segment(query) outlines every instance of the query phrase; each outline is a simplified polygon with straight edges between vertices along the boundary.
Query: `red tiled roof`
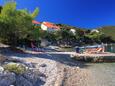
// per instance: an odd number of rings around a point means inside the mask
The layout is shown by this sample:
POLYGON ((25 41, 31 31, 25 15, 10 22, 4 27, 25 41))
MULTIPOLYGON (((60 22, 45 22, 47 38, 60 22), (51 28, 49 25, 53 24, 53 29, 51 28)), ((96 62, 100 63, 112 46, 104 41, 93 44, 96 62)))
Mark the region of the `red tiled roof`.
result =
MULTIPOLYGON (((43 22, 42 25, 43 24, 49 28, 56 29, 60 29, 60 27, 52 23, 48 22, 43 22)), ((40 22, 36 21, 37 20, 32 20, 32 23, 35 24, 42 24, 40 22)))
POLYGON ((43 22, 43 24, 49 28, 57 29, 61 29, 59 27, 52 23, 48 22, 43 22))
POLYGON ((35 24, 41 24, 41 23, 35 20, 32 20, 32 23, 35 24))

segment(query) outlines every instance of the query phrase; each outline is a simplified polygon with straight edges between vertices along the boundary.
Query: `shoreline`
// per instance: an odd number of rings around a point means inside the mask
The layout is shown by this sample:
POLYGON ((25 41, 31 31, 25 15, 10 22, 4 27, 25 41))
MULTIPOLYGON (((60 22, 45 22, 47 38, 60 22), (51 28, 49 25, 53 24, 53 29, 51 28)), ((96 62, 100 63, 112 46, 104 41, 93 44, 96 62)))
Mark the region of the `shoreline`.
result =
MULTIPOLYGON (((37 58, 36 59, 26 58, 24 59, 22 60, 24 60, 28 62, 29 62, 29 61, 33 63, 39 60, 39 62, 40 60, 39 65, 43 64, 47 64, 45 65, 49 66, 53 65, 53 71, 52 69, 48 69, 50 72, 49 74, 48 71, 45 71, 41 70, 39 71, 47 75, 48 77, 45 84, 42 86, 93 86, 89 84, 91 76, 91 71, 88 71, 90 70, 83 68, 79 68, 78 66, 72 67, 67 65, 61 64, 63 63, 49 61, 50 64, 48 65, 46 62, 46 61, 41 60, 37 58), (50 78, 50 82, 49 80, 50 78)), ((45 69, 47 70, 47 68, 45 69)))
MULTIPOLYGON (((72 59, 71 59, 69 55, 56 55, 44 54, 46 53, 42 54, 33 55, 35 54, 29 54, 17 53, 13 51, 6 50, 5 53, 1 53, 9 57, 23 60, 24 61, 27 63, 31 63, 35 65, 35 69, 39 70, 42 74, 44 74, 46 78, 44 78, 42 79, 46 82, 41 86, 94 86, 90 84, 90 81, 92 76, 91 71, 89 71, 86 67, 88 66, 84 64, 86 63, 76 61, 72 59)), ((38 86, 37 84, 36 86, 38 86)))

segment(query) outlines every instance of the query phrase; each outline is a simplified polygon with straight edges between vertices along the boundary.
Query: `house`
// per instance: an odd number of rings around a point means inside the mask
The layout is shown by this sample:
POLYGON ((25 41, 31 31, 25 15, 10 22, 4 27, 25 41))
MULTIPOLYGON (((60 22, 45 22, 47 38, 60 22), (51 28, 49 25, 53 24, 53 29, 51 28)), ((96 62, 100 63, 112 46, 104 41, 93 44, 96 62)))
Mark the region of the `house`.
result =
POLYGON ((60 29, 60 27, 53 23, 47 22, 42 22, 42 23, 35 20, 34 20, 31 22, 35 25, 39 26, 40 25, 42 30, 49 31, 55 31, 60 29))
POLYGON ((36 25, 40 25, 41 23, 35 20, 32 20, 32 23, 36 25))
POLYGON ((74 36, 76 34, 76 30, 74 29, 70 29, 70 31, 74 36))
POLYGON ((53 23, 47 22, 43 22, 41 25, 41 29, 44 30, 51 31, 55 31, 60 29, 61 28, 53 23))
POLYGON ((99 30, 95 29, 94 29, 90 31, 93 32, 99 33, 99 30))

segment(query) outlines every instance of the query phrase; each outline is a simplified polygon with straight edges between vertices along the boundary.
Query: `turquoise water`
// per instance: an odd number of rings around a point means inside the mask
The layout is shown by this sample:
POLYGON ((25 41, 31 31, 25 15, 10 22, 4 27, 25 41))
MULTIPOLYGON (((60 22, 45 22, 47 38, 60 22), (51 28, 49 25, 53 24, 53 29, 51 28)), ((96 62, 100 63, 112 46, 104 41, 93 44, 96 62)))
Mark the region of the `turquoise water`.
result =
MULTIPOLYGON (((93 63, 91 64, 86 64, 88 65, 88 69, 91 70, 92 74, 93 74, 93 78, 95 82, 95 85, 93 86, 115 86, 115 63, 93 63)), ((115 54, 115 45, 110 45, 106 46, 106 51, 114 52, 115 54)))
POLYGON ((115 53, 115 44, 111 44, 106 46, 105 47, 106 51, 115 53))

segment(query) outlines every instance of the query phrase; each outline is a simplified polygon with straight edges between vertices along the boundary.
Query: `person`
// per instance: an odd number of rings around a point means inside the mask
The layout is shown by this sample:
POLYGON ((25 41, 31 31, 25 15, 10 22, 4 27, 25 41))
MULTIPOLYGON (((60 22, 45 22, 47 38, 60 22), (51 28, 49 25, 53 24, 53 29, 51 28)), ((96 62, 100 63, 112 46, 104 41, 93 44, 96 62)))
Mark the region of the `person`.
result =
POLYGON ((78 46, 76 49, 76 53, 80 53, 80 48, 78 46))
POLYGON ((31 48, 35 51, 36 51, 36 47, 34 41, 31 41, 31 48))
POLYGON ((105 52, 105 47, 103 43, 101 44, 102 48, 102 52, 105 52))

